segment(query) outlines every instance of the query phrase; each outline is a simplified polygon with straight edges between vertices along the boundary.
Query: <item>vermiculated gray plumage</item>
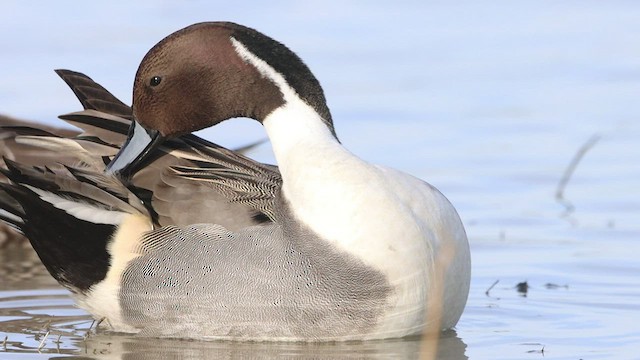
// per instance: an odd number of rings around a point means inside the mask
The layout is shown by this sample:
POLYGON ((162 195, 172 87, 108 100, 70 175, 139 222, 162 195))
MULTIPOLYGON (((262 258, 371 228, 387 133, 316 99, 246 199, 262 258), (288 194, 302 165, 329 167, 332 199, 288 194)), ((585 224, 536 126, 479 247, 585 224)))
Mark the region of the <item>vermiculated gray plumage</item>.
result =
POLYGON ((338 250, 292 219, 291 214, 277 213, 288 220, 273 224, 253 226, 234 233, 218 225, 206 224, 193 225, 181 228, 170 226, 148 233, 142 241, 142 255, 131 262, 124 273, 120 295, 120 302, 125 321, 142 329, 142 335, 199 338, 205 338, 213 334, 218 338, 238 338, 251 339, 280 338, 308 340, 324 340, 357 338, 371 331, 377 324, 378 317, 384 314, 392 288, 383 275, 352 256, 338 250))

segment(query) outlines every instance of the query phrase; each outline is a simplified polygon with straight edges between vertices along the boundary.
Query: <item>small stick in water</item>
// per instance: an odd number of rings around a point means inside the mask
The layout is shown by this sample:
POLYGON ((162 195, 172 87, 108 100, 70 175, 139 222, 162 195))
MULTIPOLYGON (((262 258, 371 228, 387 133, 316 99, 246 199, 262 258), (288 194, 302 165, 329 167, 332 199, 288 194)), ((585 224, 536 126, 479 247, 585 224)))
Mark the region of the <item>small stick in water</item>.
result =
POLYGON ((420 347, 420 360, 432 360, 437 358, 439 341, 442 330, 441 326, 444 292, 444 282, 446 273, 455 254, 455 247, 451 244, 444 244, 440 250, 435 260, 435 269, 433 278, 434 280, 430 287, 431 291, 426 308, 425 315, 425 327, 423 331, 420 347))
POLYGON ((499 280, 498 278, 485 292, 486 297, 487 296, 491 296, 489 294, 492 289, 498 284, 499 280))
POLYGON ((49 335, 51 330, 47 330, 37 349, 39 351, 44 347, 46 339, 47 339, 49 335))
POLYGON ((558 202, 565 206, 566 210, 565 215, 567 215, 573 211, 574 207, 572 203, 564 198, 564 192, 567 185, 577 166, 588 150, 590 150, 601 138, 600 134, 596 134, 589 138, 578 150, 569 164, 564 173, 557 187, 555 197, 558 202))
POLYGON ((83 341, 86 341, 89 336, 91 331, 93 327, 96 322, 95 318, 91 323, 90 327, 87 330, 83 337, 83 341))

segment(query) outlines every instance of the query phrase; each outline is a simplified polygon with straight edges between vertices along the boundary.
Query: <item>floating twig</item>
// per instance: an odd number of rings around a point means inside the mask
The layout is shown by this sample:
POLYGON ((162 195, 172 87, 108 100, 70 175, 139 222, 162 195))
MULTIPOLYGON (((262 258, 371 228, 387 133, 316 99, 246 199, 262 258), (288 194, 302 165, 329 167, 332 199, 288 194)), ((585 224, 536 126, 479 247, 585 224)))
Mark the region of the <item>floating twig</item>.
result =
POLYGON ((98 320, 97 324, 95 326, 96 332, 97 330, 97 329, 100 325, 100 324, 106 320, 108 319, 106 317, 102 317, 102 318, 98 320))
POLYGON ((90 326, 87 330, 83 337, 83 341, 86 341, 88 338, 93 327, 96 322, 96 321, 94 318, 90 326))
POLYGON ((92 331, 97 331, 97 329, 100 325, 102 322, 106 320, 108 323, 108 319, 105 317, 104 317, 97 320, 93 320, 89 328, 83 337, 83 341, 86 341, 89 337, 90 336, 92 331), (94 326, 95 324, 95 328, 94 326))
POLYGON ((44 347, 46 339, 47 339, 49 335, 51 330, 47 330, 37 349, 39 351, 44 347))
POLYGON ((491 296, 489 294, 492 289, 498 284, 499 280, 498 278, 485 292, 486 297, 487 296, 491 296))
POLYGON ((431 285, 431 290, 425 313, 425 325, 423 331, 419 352, 421 360, 431 360, 436 359, 442 327, 441 328, 444 300, 444 283, 446 271, 450 266, 456 250, 452 244, 446 244, 441 247, 435 261, 434 281, 431 285))
POLYGON ((563 175, 558 184, 555 195, 556 200, 566 208, 564 217, 574 211, 574 205, 564 197, 564 192, 566 187, 579 163, 587 152, 602 138, 599 134, 595 134, 588 139, 578 150, 565 170, 563 175))

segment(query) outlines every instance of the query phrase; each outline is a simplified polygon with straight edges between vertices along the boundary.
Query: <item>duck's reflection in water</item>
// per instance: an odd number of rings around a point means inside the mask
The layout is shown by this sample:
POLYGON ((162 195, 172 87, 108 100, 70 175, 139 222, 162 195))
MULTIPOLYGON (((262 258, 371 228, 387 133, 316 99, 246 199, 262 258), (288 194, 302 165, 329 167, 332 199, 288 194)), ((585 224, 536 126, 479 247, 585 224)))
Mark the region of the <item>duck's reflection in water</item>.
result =
MULTIPOLYGON (((98 359, 142 360, 167 359, 220 359, 253 358, 336 359, 350 358, 395 359, 420 359, 420 337, 374 341, 319 343, 288 343, 254 342, 204 341, 194 341, 135 337, 104 333, 100 333, 89 337, 86 341, 78 342, 77 346, 83 350, 78 354, 98 359)), ((437 359, 467 359, 465 353, 466 345, 453 330, 442 333, 438 346, 437 359)))

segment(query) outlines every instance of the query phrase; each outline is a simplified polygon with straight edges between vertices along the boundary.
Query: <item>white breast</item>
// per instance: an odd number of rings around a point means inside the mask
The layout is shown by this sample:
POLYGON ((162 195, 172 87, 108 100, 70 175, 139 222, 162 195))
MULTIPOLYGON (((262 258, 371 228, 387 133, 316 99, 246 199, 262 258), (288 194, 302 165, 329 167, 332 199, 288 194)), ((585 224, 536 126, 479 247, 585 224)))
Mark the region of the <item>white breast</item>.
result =
POLYGON ((424 325, 424 313, 429 294, 433 292, 437 258, 442 248, 453 249, 453 258, 441 284, 448 302, 442 323, 455 324, 464 308, 469 284, 469 252, 465 232, 455 209, 439 191, 420 180, 401 172, 368 164, 347 151, 335 140, 322 122, 311 117, 305 104, 287 105, 273 113, 265 122, 283 178, 283 193, 296 217, 324 239, 384 273, 395 288, 394 298, 382 330, 405 331, 397 336, 419 332, 424 325))

